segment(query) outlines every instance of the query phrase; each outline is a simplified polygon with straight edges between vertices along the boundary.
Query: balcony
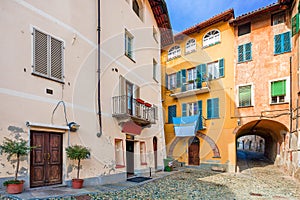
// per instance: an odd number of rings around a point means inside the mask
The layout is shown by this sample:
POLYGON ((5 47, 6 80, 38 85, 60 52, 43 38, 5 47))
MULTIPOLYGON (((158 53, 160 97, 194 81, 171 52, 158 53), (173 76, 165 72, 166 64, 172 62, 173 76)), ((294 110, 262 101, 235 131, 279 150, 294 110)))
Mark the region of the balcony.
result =
POLYGON ((169 96, 176 98, 181 98, 185 97, 199 94, 204 93, 208 93, 210 90, 209 86, 209 82, 206 80, 201 81, 200 83, 196 80, 192 80, 185 83, 181 86, 182 87, 171 91, 173 93, 169 96))
POLYGON ((206 129, 205 122, 205 118, 200 114, 198 114, 198 115, 182 117, 173 117, 174 131, 176 136, 179 137, 195 136, 196 132, 200 130, 204 130, 206 129))
POLYGON ((113 112, 112 116, 119 120, 120 124, 125 122, 132 121, 139 126, 144 127, 152 125, 150 124, 155 124, 155 118, 157 110, 157 107, 148 103, 146 103, 140 99, 135 99, 131 97, 124 95, 123 96, 119 96, 113 97, 113 112))

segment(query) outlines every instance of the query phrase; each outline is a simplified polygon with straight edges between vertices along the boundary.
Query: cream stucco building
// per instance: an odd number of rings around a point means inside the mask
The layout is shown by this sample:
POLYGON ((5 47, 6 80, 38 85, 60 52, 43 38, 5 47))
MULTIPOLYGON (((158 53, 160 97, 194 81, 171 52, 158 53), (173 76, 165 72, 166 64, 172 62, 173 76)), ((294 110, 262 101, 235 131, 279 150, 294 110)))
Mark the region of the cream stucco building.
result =
MULTIPOLYGON (((148 172, 163 168, 163 160, 166 156, 163 122, 162 118, 160 64, 160 47, 171 42, 172 34, 169 30, 170 24, 165 1, 139 0, 95 1, 54 0, 50 1, 28 0, 2 0, 0 4, 1 27, 6 27, 0 40, 2 57, 0 64, 2 71, 0 78, 1 119, 0 124, 0 142, 4 137, 13 138, 22 137, 36 147, 21 164, 20 177, 26 181, 26 187, 38 187, 52 185, 66 184, 75 176, 74 163, 66 158, 65 147, 74 144, 84 145, 91 149, 91 157, 82 163, 81 178, 86 179, 85 184, 103 184, 127 179, 128 175, 148 172), (75 124, 79 125, 77 132, 69 129, 75 124), (164 40, 159 39, 164 35, 164 40)), ((2 155, 1 157, 0 177, 2 181, 11 177, 14 170, 2 155)))

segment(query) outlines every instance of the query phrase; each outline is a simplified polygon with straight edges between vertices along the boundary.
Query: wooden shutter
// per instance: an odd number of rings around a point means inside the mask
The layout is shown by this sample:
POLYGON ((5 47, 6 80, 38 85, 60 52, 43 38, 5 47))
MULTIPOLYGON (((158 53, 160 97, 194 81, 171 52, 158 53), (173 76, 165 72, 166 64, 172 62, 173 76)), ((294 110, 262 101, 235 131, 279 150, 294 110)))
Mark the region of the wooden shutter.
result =
POLYGON ((63 78, 63 43, 60 41, 56 39, 51 37, 51 71, 50 69, 51 74, 50 77, 58 80, 62 80, 63 78))
POLYGON ((178 71, 176 74, 176 80, 177 88, 181 87, 181 71, 178 71))
POLYGON ((248 61, 252 59, 252 44, 250 43, 248 43, 244 45, 244 61, 248 61))
POLYGON ((48 76, 48 36, 45 34, 35 29, 34 29, 33 35, 34 34, 34 57, 34 73, 45 76, 48 76))
POLYGON ((186 83, 185 85, 186 81, 186 69, 182 69, 181 72, 181 90, 182 92, 186 91, 186 83))
POLYGON ((197 88, 201 88, 202 86, 202 77, 201 73, 202 75, 201 71, 201 67, 199 64, 196 68, 196 72, 197 78, 196 77, 197 82, 196 85, 197 83, 197 88))
POLYGON ((168 89, 170 89, 168 82, 168 79, 169 77, 166 73, 165 78, 165 87, 168 89))
POLYGON ((211 117, 216 118, 220 117, 219 116, 219 100, 220 99, 217 98, 213 99, 213 108, 212 106, 213 110, 213 116, 211 117))
POLYGON ((293 36, 299 32, 299 13, 298 13, 293 17, 292 18, 292 36, 293 36))
POLYGON ((207 119, 211 119, 212 117, 212 99, 207 99, 207 119))
POLYGON ((224 58, 223 58, 219 60, 219 77, 224 77, 224 76, 225 64, 224 66, 225 62, 224 64, 224 58))
POLYGON ((283 46, 283 52, 290 52, 291 50, 290 32, 287 32, 282 34, 283 46))
POLYGON ((244 45, 239 45, 238 48, 238 62, 243 62, 244 60, 244 52, 243 48, 244 50, 244 45))
POLYGON ((206 79, 206 64, 200 64, 200 68, 202 80, 202 82, 204 81, 208 81, 206 79))
POLYGON ((168 109, 168 123, 172 124, 173 122, 173 117, 176 117, 176 105, 172 105, 174 106, 169 106, 168 109))
POLYGON ((187 104, 183 103, 182 106, 182 117, 188 116, 187 115, 187 104))
POLYGON ((281 46, 281 35, 279 34, 280 35, 275 35, 274 38, 274 54, 278 54, 282 53, 281 46))
POLYGON ((282 80, 284 81, 280 81, 272 82, 271 85, 271 93, 272 97, 277 96, 281 96, 286 95, 286 80, 282 80))

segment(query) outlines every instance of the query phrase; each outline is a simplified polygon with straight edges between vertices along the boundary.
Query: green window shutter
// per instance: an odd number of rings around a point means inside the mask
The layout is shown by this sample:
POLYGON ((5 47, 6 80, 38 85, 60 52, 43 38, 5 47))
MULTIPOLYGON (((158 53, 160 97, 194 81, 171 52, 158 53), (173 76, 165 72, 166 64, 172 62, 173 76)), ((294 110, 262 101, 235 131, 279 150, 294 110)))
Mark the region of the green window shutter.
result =
POLYGON ((282 35, 283 39, 282 37, 283 43, 283 52, 290 52, 291 50, 291 42, 290 37, 291 39, 290 34, 290 32, 287 32, 282 34, 283 36, 282 35))
POLYGON ((239 87, 239 105, 240 107, 247 106, 251 106, 251 85, 247 85, 249 86, 245 86, 239 87))
POLYGON ((187 115, 187 104, 183 103, 182 106, 182 117, 188 116, 187 115))
POLYGON ((197 88, 201 88, 202 86, 202 80, 201 71, 201 67, 199 64, 196 68, 197 81, 196 85, 197 83, 197 88))
MULTIPOLYGON (((292 18, 292 36, 293 36, 299 32, 299 13, 298 13, 293 17, 292 18)), ((299 5, 300 7, 300 4, 299 5)))
POLYGON ((186 81, 186 69, 182 69, 184 70, 181 70, 181 90, 182 92, 186 91, 186 83, 185 85, 186 81))
POLYGON ((173 122, 173 117, 176 117, 176 105, 172 105, 174 106, 169 106, 168 109, 168 123, 172 124, 173 122))
POLYGON ((181 71, 180 71, 176 73, 176 84, 177 88, 181 87, 181 71))
POLYGON ((274 54, 278 54, 282 53, 281 46, 281 35, 279 34, 280 35, 275 35, 274 38, 274 54))
POLYGON ((245 58, 244 56, 245 61, 248 61, 252 59, 252 47, 251 49, 252 45, 251 43, 248 43, 244 45, 244 52, 245 50, 244 54, 245 58))
POLYGON ((200 64, 200 69, 201 73, 202 81, 207 81, 205 80, 206 74, 206 64, 200 64))
POLYGON ((211 117, 215 118, 218 118, 219 116, 219 100, 220 99, 216 98, 214 99, 213 100, 213 116, 211 117))
POLYGON ((272 97, 277 96, 282 96, 286 94, 286 80, 282 80, 284 81, 276 81, 271 83, 271 93, 272 97))
POLYGON ((223 58, 219 60, 219 77, 224 77, 224 65, 225 67, 224 62, 224 58, 223 58))
POLYGON ((168 89, 170 89, 168 83, 168 79, 169 77, 166 73, 165 78, 165 85, 166 83, 165 87, 168 89))
POLYGON ((199 122, 197 126, 198 127, 197 130, 202 130, 203 129, 202 116, 202 100, 199 100, 198 103, 198 112, 200 116, 199 117, 199 122))
POLYGON ((198 103, 198 111, 202 117, 202 100, 199 100, 198 103))
POLYGON ((212 99, 208 99, 207 102, 207 119, 211 119, 212 117, 212 99))
POLYGON ((238 62, 243 62, 244 60, 244 51, 243 53, 244 46, 243 45, 239 45, 238 48, 238 62))

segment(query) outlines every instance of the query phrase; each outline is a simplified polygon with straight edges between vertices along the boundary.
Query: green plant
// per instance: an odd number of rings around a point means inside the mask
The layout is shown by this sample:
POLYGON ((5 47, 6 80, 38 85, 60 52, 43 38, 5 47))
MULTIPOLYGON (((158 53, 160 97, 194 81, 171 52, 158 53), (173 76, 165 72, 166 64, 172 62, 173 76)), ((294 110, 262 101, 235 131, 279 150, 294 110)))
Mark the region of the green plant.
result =
POLYGON ((80 165, 81 160, 87 159, 90 155, 90 150, 86 147, 79 145, 74 145, 66 148, 66 153, 68 158, 72 160, 76 160, 78 161, 77 166, 77 179, 79 179, 80 165))
POLYGON ((22 139, 14 140, 8 138, 4 138, 3 144, 1 145, 0 146, 0 154, 6 153, 7 155, 8 153, 7 159, 10 160, 12 156, 16 156, 17 160, 17 163, 15 171, 15 175, 14 180, 10 180, 6 181, 3 183, 4 185, 5 186, 10 183, 20 183, 23 181, 18 181, 18 174, 19 170, 20 158, 22 156, 26 156, 28 153, 32 148, 33 147, 28 146, 28 142, 22 139))

